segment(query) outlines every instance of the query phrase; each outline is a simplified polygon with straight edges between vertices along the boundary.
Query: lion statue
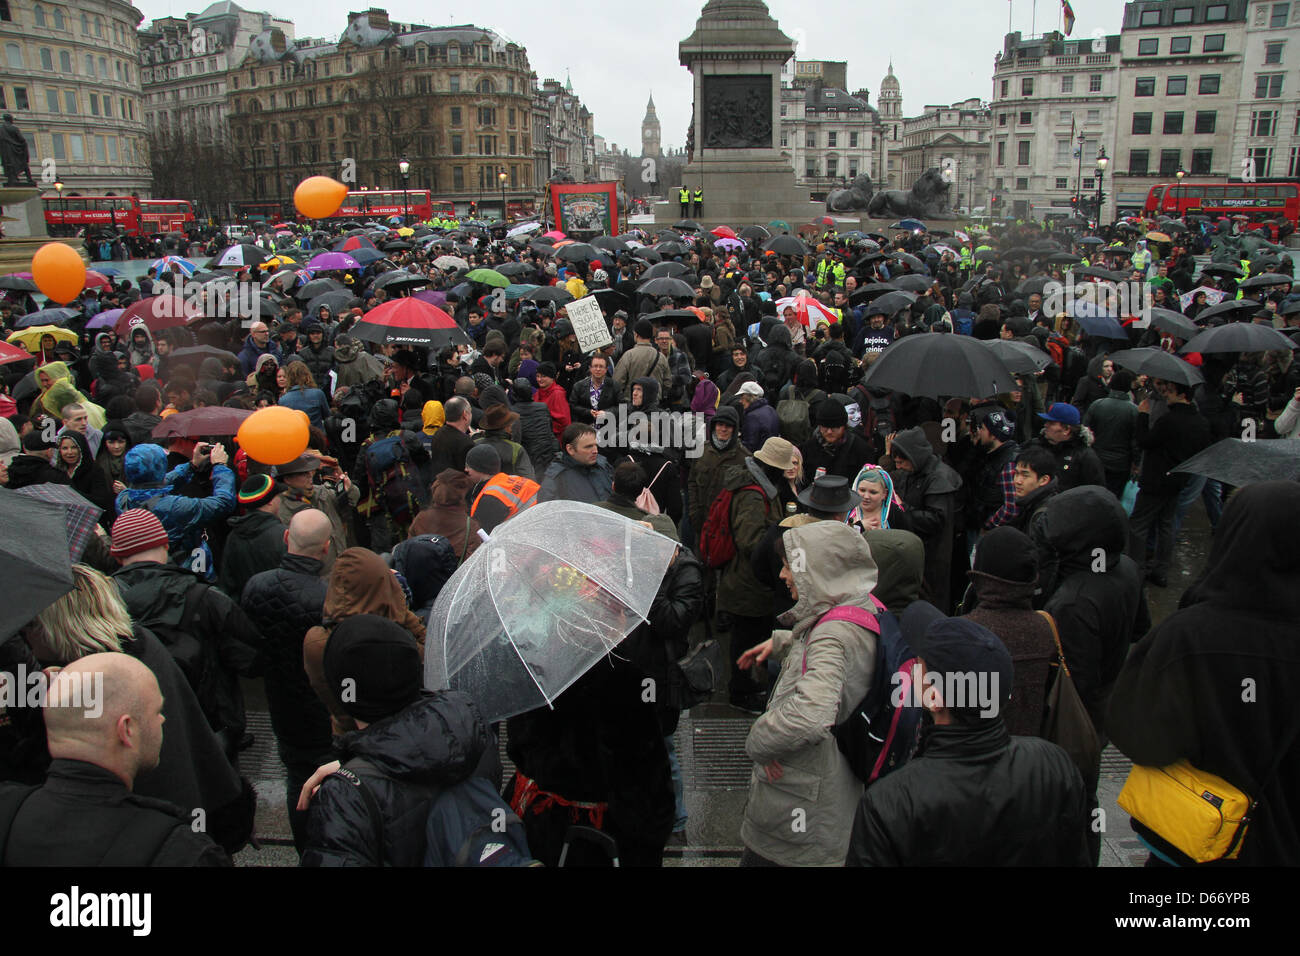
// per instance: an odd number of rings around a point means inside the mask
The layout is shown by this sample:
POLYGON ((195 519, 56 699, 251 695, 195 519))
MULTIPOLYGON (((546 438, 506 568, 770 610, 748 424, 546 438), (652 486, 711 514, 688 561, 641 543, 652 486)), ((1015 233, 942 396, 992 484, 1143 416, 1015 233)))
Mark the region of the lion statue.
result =
POLYGON ((911 217, 916 218, 942 218, 950 208, 948 196, 950 185, 944 181, 938 168, 929 168, 913 185, 910 191, 886 190, 875 193, 866 210, 871 218, 911 217))
POLYGON ((872 198, 874 188, 870 176, 865 173, 857 177, 845 188, 834 188, 828 194, 825 201, 827 212, 850 212, 865 211, 868 207, 872 198))

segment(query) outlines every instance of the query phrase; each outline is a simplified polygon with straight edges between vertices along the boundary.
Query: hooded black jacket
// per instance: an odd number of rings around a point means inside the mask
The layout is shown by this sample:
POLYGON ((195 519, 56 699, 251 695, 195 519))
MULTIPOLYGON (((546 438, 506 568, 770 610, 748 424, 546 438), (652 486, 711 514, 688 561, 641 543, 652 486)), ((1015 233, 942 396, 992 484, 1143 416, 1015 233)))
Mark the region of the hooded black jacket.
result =
POLYGON ((1139 484, 1140 490, 1154 495, 1169 496, 1178 494, 1191 476, 1183 474, 1170 474, 1171 469, 1211 444, 1211 431, 1209 422, 1199 412, 1195 404, 1180 402, 1170 406, 1168 413, 1151 425, 1149 414, 1140 412, 1137 419, 1136 438, 1138 444, 1143 450, 1143 461, 1139 484))
POLYGON ((357 769, 383 816, 375 821, 354 777, 340 772, 325 779, 313 800, 308 821, 307 845, 301 866, 372 866, 421 867, 426 850, 426 826, 430 805, 443 787, 454 785, 470 777, 486 757, 495 757, 495 743, 472 698, 458 691, 424 692, 419 699, 393 715, 340 738, 340 758, 345 766, 354 758, 363 758, 372 766, 357 769), (383 833, 383 848, 377 846, 377 830, 383 833))
POLYGON ((1292 482, 1265 482, 1241 488, 1225 508, 1202 576, 1184 594, 1181 607, 1134 647, 1116 681, 1105 726, 1118 748, 1136 763, 1158 767, 1186 758, 1199 769, 1220 776, 1262 801, 1244 840, 1238 864, 1253 866, 1300 866, 1300 745, 1294 735, 1276 776, 1261 792, 1261 784, 1282 743, 1282 735, 1300 719, 1295 688, 1300 685, 1300 587, 1300 547, 1294 531, 1300 519, 1300 485, 1292 482))
POLYGON ((903 503, 903 509, 891 509, 890 522, 892 528, 910 531, 922 539, 925 546, 925 579, 931 602, 945 612, 950 609, 950 571, 953 553, 953 535, 960 522, 957 493, 962 488, 962 479, 954 470, 936 456, 923 430, 915 427, 899 433, 894 439, 894 446, 914 464, 911 472, 891 472, 896 491, 903 503))
POLYGON ((1047 505, 1045 531, 1047 543, 1058 555, 1057 582, 1043 607, 1056 621, 1065 658, 1077 690, 1099 734, 1103 732, 1105 708, 1113 685, 1134 639, 1144 633, 1150 625, 1139 567, 1124 553, 1128 538, 1128 519, 1117 498, 1103 487, 1085 486, 1056 494, 1047 505))
POLYGON ((236 602, 241 599, 244 587, 250 578, 257 573, 277 567, 286 550, 284 538, 285 527, 276 514, 256 510, 228 521, 230 531, 223 551, 219 577, 220 588, 236 602))
POLYGON ((766 340, 768 344, 754 359, 753 363, 759 376, 759 383, 764 386, 766 399, 774 405, 783 386, 793 380, 795 370, 801 360, 799 355, 792 348, 790 331, 782 324, 778 324, 773 327, 766 340))
POLYGON ((1089 861, 1084 838, 1088 823, 1083 782, 1066 752, 1054 744, 1037 738, 1010 736, 1000 716, 969 725, 928 726, 917 754, 904 766, 867 788, 857 810, 846 866, 1087 866, 1089 861))
POLYGON ((748 453, 740 440, 740 416, 733 407, 721 406, 706 427, 707 438, 700 457, 691 463, 688 478, 688 502, 691 528, 697 539, 687 543, 694 547, 698 542, 698 537, 710 507, 723 487, 725 473, 731 468, 742 465, 748 453), (720 424, 730 424, 734 430, 732 439, 720 450, 713 442, 716 427, 720 424))

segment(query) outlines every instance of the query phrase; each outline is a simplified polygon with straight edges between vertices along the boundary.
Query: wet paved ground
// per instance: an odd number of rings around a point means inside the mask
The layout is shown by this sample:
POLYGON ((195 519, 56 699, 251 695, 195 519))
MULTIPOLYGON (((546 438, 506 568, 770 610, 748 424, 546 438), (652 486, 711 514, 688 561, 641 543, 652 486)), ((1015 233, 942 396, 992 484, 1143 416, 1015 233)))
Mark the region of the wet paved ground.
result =
MULTIPOLYGON (((744 741, 753 718, 742 715, 725 704, 710 703, 683 715, 676 735, 677 749, 682 765, 689 822, 684 843, 669 845, 666 855, 667 866, 736 866, 741 852, 739 833, 751 767, 744 755, 744 741)), ((290 839, 284 803, 284 771, 277 757, 260 683, 246 682, 250 731, 257 737, 254 747, 243 755, 243 771, 257 788, 259 799, 256 833, 262 848, 245 850, 236 857, 239 866, 295 866, 298 860, 290 839)), ((1128 817, 1115 803, 1131 763, 1111 746, 1103 754, 1098 804, 1106 811, 1101 866, 1140 867, 1147 856, 1131 831, 1128 817)), ((1209 548, 1209 527, 1199 501, 1193 508, 1176 549, 1169 588, 1148 591, 1152 618, 1157 623, 1177 608, 1178 597, 1202 567, 1209 548)))

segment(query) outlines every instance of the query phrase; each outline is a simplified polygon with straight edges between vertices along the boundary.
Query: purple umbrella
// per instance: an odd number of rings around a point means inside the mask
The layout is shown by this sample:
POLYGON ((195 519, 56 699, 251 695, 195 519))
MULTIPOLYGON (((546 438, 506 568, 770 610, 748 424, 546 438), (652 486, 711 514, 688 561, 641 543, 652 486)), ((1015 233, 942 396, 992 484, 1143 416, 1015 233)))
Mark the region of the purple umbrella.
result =
POLYGON ((310 271, 333 270, 346 270, 360 268, 360 263, 349 255, 339 252, 327 252, 316 256, 309 262, 308 267, 310 271))
POLYGON ((439 290, 422 290, 413 294, 412 297, 426 302, 440 308, 446 306, 446 292, 439 290))
POLYGON ((730 251, 737 251, 745 249, 747 245, 745 241, 739 239, 727 238, 722 238, 715 240, 714 245, 719 248, 730 251))
POLYGON ((93 317, 86 325, 86 330, 109 329, 113 328, 124 309, 111 309, 100 313, 93 317))

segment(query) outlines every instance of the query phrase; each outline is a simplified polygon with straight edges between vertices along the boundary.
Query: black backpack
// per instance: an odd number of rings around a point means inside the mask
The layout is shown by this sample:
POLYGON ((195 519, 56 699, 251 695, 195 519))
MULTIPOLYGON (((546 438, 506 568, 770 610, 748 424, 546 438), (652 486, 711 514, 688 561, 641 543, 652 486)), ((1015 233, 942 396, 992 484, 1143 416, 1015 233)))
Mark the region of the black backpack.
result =
POLYGON ((837 349, 830 349, 822 360, 819 368, 820 386, 827 393, 847 393, 850 379, 850 369, 843 352, 837 349))
POLYGON ((203 597, 212 585, 197 580, 187 589, 178 621, 174 624, 156 618, 133 616, 136 623, 148 629, 165 647, 193 690, 203 713, 212 722, 216 720, 221 666, 215 642, 198 633, 197 623, 203 597))

